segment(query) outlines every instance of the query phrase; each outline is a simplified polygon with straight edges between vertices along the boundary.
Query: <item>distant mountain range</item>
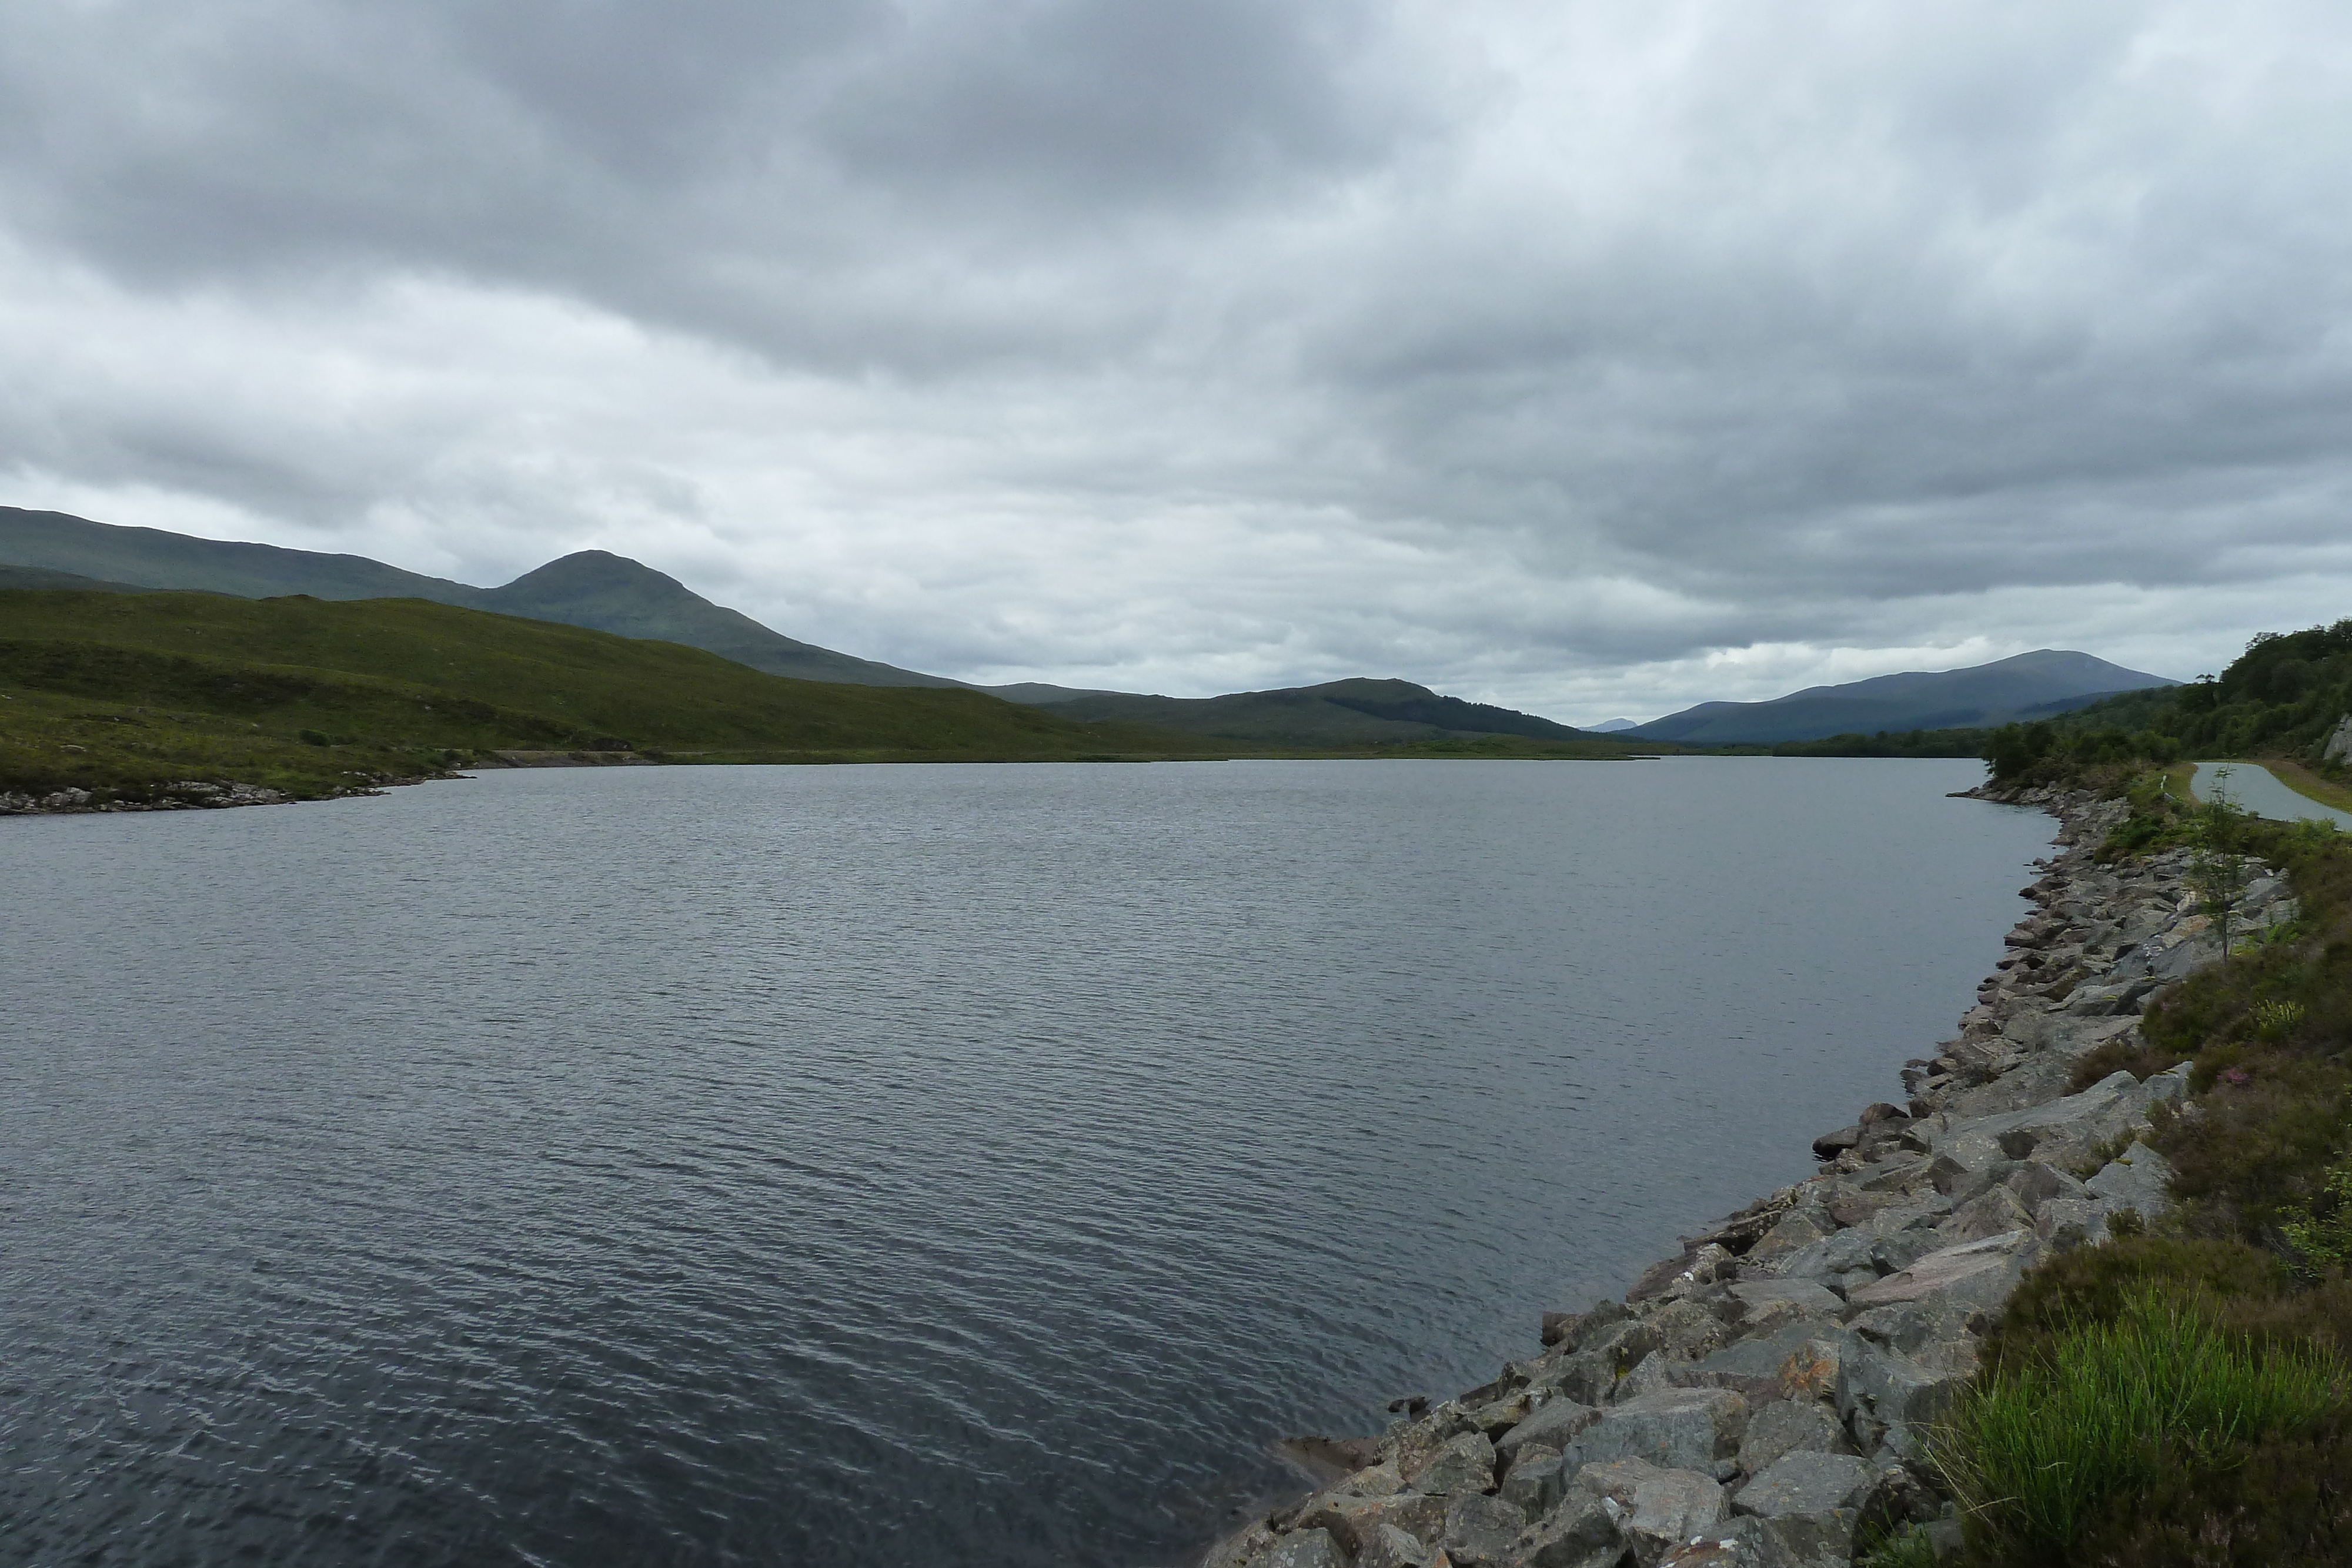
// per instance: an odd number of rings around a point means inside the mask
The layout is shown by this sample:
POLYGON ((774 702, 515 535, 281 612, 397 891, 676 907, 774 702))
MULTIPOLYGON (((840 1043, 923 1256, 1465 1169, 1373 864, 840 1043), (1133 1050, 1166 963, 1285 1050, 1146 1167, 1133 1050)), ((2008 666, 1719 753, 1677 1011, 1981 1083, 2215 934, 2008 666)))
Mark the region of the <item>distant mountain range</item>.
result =
POLYGON ((1771 701, 1753 703, 1710 702, 1617 732, 1620 738, 1667 741, 1692 746, 1769 744, 1856 734, 1994 726, 2062 713, 2122 692, 2179 685, 2168 678, 2126 669, 2077 651, 2041 650, 1977 666, 1937 673, 1902 673, 1841 685, 1809 688, 1771 701))
POLYGON ((1854 733, 1988 726, 2067 711, 2112 694, 2178 684, 2074 652, 2043 650, 1968 669, 1897 674, 1801 691, 1767 703, 1707 703, 1643 725, 1618 718, 1582 731, 1514 710, 1448 697, 1402 680, 1350 679, 1313 686, 1187 699, 1024 683, 990 687, 887 664, 797 641, 697 594, 669 576, 602 549, 568 554, 498 588, 482 588, 404 570, 364 557, 199 538, 162 530, 103 524, 61 513, 0 507, 0 588, 194 590, 254 599, 301 594, 330 601, 409 598, 697 647, 768 674, 842 685, 973 689, 1086 723, 1121 721, 1245 743, 1307 747, 1421 741, 1442 736, 1516 737, 1546 743, 1589 742, 1596 737, 1697 746, 1769 744, 1854 733))
POLYGON ((988 687, 889 665, 796 641, 695 593, 676 580, 628 559, 600 550, 576 551, 499 587, 487 589, 406 571, 367 558, 205 539, 159 530, 104 524, 57 512, 0 507, 0 588, 192 590, 254 599, 305 594, 323 600, 416 599, 700 648, 755 669, 798 679, 861 685, 972 689, 1083 723, 1139 722, 1203 737, 1306 748, 1417 741, 1449 736, 1513 736, 1550 742, 1589 741, 1582 732, 1528 714, 1446 696, 1402 680, 1348 680, 1313 687, 1181 699, 1027 683, 988 687))
POLYGON ((1234 694, 1200 700, 1108 693, 1037 702, 1059 716, 1089 722, 1125 721, 1223 739, 1318 745, 1348 745, 1426 739, 1450 734, 1510 735, 1551 741, 1587 741, 1589 734, 1515 710, 1442 695, 1403 680, 1352 678, 1307 687, 1234 694))

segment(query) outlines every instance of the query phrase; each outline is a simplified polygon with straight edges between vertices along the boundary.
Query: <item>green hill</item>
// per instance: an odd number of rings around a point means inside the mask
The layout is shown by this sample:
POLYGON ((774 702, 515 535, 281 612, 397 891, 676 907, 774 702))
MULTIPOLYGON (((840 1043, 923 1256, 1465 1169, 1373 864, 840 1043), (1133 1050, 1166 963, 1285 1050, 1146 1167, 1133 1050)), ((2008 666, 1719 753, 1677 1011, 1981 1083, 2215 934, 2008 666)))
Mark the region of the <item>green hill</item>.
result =
MULTIPOLYGON (((500 588, 485 589, 404 570, 367 558, 195 538, 158 529, 103 524, 61 513, 0 507, 0 569, 68 574, 114 587, 202 591, 255 599, 299 594, 328 600, 411 598, 556 622, 703 648, 761 671, 807 680, 865 685, 954 687, 963 683, 859 658, 797 641, 694 593, 674 579, 609 551, 584 550, 551 562, 500 588)), ((2 587, 77 587, 89 583, 0 579, 2 587)))
POLYGON ((39 794, 74 787, 139 797, 176 779, 236 779, 313 797, 383 778, 425 775, 496 750, 633 749, 686 760, 1045 759, 1117 755, 1202 755, 1200 742, 1130 725, 1092 725, 964 690, 862 686, 799 681, 751 670, 702 650, 413 600, 238 599, 222 594, 0 591, 0 791, 39 794))
POLYGON ((1116 694, 1084 695, 1043 705, 1050 714, 1092 721, 1128 721, 1226 741, 1302 747, 1391 746, 1472 737, 1511 737, 1547 744, 1560 755, 1621 756, 1634 748, 1517 711, 1446 696, 1405 681, 1358 678, 1316 685, 1191 699, 1116 694))

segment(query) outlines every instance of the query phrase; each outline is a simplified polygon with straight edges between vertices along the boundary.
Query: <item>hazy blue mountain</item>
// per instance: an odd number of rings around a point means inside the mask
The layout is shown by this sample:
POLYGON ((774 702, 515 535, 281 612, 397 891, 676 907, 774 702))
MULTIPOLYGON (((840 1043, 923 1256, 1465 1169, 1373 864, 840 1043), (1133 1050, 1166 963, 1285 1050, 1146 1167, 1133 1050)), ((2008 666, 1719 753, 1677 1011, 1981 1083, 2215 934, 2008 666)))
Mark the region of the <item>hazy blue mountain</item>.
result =
POLYGON ((1499 734, 1561 740, 1589 739, 1588 734, 1534 716, 1447 696, 1405 681, 1357 678, 1306 687, 1235 694, 1200 699, 1114 694, 1086 696, 1047 704, 1055 715, 1091 722, 1117 719, 1222 738, 1306 747, 1417 740, 1458 734, 1499 734))
POLYGON ((1627 718, 1618 717, 1587 727, 1589 733, 1601 734, 1612 733, 1635 728, 1638 722, 1627 718))
MULTIPOLYGON (((0 507, 0 566, 72 574, 117 588, 204 590, 254 599, 299 594, 330 600, 416 598, 698 647, 770 673, 813 680, 870 685, 961 686, 964 683, 865 660, 788 638, 738 612, 711 603, 665 574, 606 551, 583 551, 551 562, 499 589, 484 589, 403 570, 366 558, 194 538, 156 529, 102 524, 60 513, 0 507)), ((89 587, 89 583, 16 581, 14 587, 89 587)))
POLYGON ((1627 738, 1666 740, 1695 746, 1772 743, 1854 733, 1990 726, 2065 711, 2119 692, 2178 685, 2166 677, 2128 670, 2081 652, 2040 650, 1979 666, 1937 673, 1902 673, 1842 685, 1809 688, 1766 703, 1706 703, 1621 732, 1627 738))

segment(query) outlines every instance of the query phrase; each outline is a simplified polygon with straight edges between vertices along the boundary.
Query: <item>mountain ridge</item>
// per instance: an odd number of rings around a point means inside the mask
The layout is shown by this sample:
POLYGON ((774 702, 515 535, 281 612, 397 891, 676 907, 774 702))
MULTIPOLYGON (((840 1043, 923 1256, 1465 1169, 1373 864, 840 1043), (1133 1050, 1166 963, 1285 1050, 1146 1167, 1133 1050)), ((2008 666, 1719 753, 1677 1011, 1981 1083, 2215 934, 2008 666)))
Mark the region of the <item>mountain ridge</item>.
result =
POLYGON ((1262 742, 1297 737, 1311 744, 1401 743, 1450 735, 1496 735, 1565 743, 1587 743, 1595 736, 1514 710, 1444 695, 1405 680, 1355 677, 1309 686, 1238 693, 1202 699, 1112 693, 1043 704, 1054 714, 1091 722, 1126 721, 1221 739, 1262 742))
POLYGON ((962 682, 866 660, 792 639, 695 593, 672 577, 611 552, 591 549, 556 559, 499 587, 487 589, 405 570, 362 556, 310 551, 249 542, 204 539, 152 528, 100 523, 58 512, 0 507, 0 564, 75 575, 116 591, 203 591, 256 599, 301 594, 330 601, 412 598, 702 648, 768 674, 837 684, 975 688, 962 682))
POLYGON ((2122 692, 2179 685, 2168 678, 2127 669, 2074 650, 2042 649, 1982 664, 1939 672, 1904 672, 1839 685, 1809 687, 1763 703, 1710 702, 1614 733, 1620 738, 1667 741, 1694 746, 1775 744, 1850 734, 1989 727, 2070 710, 2122 692))

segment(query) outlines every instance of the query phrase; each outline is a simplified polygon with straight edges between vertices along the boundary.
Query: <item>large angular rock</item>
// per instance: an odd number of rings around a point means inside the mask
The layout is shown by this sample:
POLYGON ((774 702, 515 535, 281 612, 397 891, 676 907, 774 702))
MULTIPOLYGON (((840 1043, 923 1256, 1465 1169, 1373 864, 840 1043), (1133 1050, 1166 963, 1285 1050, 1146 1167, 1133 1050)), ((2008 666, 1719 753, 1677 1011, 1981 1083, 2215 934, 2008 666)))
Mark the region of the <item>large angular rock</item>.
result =
POLYGON ((1856 1270, 1874 1278, 1876 1271, 1872 1266, 1871 1250, 1877 1238, 1865 1228, 1845 1228, 1774 1258, 1770 1266, 1785 1278, 1813 1281, 1834 1290, 1837 1277, 1856 1270))
POLYGON ((1731 1514, 1722 1489, 1708 1474, 1684 1469, 1664 1468, 1634 1458, 1586 1467, 1574 1479, 1572 1492, 1612 1500, 1622 1510, 1622 1529, 1633 1552, 1637 1568, 1651 1568, 1693 1537, 1729 1521, 1731 1514))
POLYGON ((1952 1124, 1937 1141, 1937 1153, 1971 1169, 2002 1159, 2034 1159, 2063 1168, 2076 1165, 2095 1147, 2145 1126, 2151 1095, 2129 1072, 2120 1071, 2079 1093, 2020 1111, 1952 1124))
POLYGON ((1526 1419, 1508 1430, 1496 1441, 1496 1448, 1507 1457, 1529 1445, 1564 1448, 1601 1416, 1598 1408, 1559 1395, 1536 1407, 1526 1419))
POLYGON ((1496 1495, 1531 1518, 1549 1512, 1565 1494, 1568 1473, 1561 1452, 1540 1445, 1532 1445, 1520 1448, 1504 1476, 1496 1495))
POLYGON ((1433 1407, 1416 1418, 1393 1425, 1379 1440, 1379 1454, 1405 1471, 1414 1471, 1449 1440, 1475 1427, 1467 1411, 1458 1401, 1449 1400, 1433 1407))
POLYGON ((1522 1388, 1517 1392, 1472 1406, 1469 1415, 1473 1427, 1493 1439, 1525 1419, 1539 1400, 1537 1391, 1522 1388))
POLYGON ((1515 1542, 1506 1562, 1509 1568, 1617 1568, 1626 1552, 1625 1509, 1609 1496, 1574 1495, 1515 1542))
POLYGON ((1443 1526, 1443 1545, 1453 1568, 1493 1568, 1505 1561, 1512 1544, 1527 1527, 1528 1516, 1521 1509, 1497 1497, 1471 1494, 1452 1499, 1443 1526))
POLYGON ((1732 1496, 1731 1506, 1736 1512, 1775 1518, 1797 1514, 1822 1514, 1843 1509, 1858 1514, 1875 1481, 1871 1465, 1858 1457, 1802 1449, 1786 1454, 1738 1489, 1732 1496))
POLYGON ((1853 1448, 1848 1432, 1835 1414, 1819 1403, 1809 1400, 1784 1399, 1760 1405, 1754 1411, 1738 1453, 1739 1471, 1752 1478, 1791 1452, 1809 1451, 1853 1456, 1853 1448))
POLYGON ((1272 1548, 1249 1560, 1249 1568, 1348 1568, 1348 1558, 1328 1532, 1318 1528, 1293 1532, 1279 1539, 1272 1548))
POLYGON ((1843 1364, 1836 1396, 1838 1410, 1859 1435, 1864 1428, 1859 1417, 1869 1416, 1878 1430, 1897 1426, 1917 1427, 1938 1418, 1976 1367, 1976 1340, 1965 1339, 1930 1343, 1909 1354, 1859 1341, 1861 1349, 1843 1364))
POLYGON ((1433 1550, 1412 1535, 1390 1526, 1382 1526, 1358 1553, 1354 1561, 1354 1568, 1431 1568, 1433 1550))
POLYGON ((2079 1200, 2056 1199, 2045 1204, 2036 1215, 2034 1231, 2039 1241, 2052 1252, 2063 1252, 2082 1246, 2101 1244, 2111 1239, 2105 1202, 2094 1198, 2079 1200))
POLYGON ((2004 1184, 2030 1214, 2038 1214, 2042 1205, 2050 1201, 2061 1199, 2079 1200, 2087 1194, 2084 1185, 2071 1175, 2043 1162, 2029 1161, 2021 1164, 2017 1170, 2011 1174, 2004 1184))
POLYGON ((1857 1531, 1866 1518, 1875 1521, 1886 1511, 1878 1500, 1884 1480, 1869 1463, 1853 1457, 1799 1450, 1790 1454, 1740 1488, 1731 1499, 1735 1511, 1761 1519, 1766 1532, 1789 1554, 1804 1563, 1846 1563, 1855 1547, 1857 1531))
POLYGON ((1975 1241, 2031 1228, 2033 1220, 2032 1213, 2006 1183, 1993 1186, 1955 1209, 1947 1224, 1949 1235, 1962 1241, 1975 1241))
POLYGON ((2171 1207, 2169 1186, 2174 1174, 2168 1161, 2144 1143, 2137 1141, 2084 1184, 2089 1193, 2106 1202, 2111 1212, 2126 1208, 2136 1210, 2145 1218, 2154 1218, 2171 1207))
POLYGON ((1767 1264, 1834 1233, 1838 1227, 1824 1210, 1810 1205, 1793 1207, 1783 1213, 1772 1227, 1744 1256, 1749 1264, 1767 1264))
POLYGON ((1847 1559, 1829 1556, 1809 1561, 1787 1546, 1770 1521, 1750 1516, 1735 1518, 1684 1544, 1664 1560, 1659 1568, 1845 1568, 1847 1559))
POLYGON ((1844 1307, 1841 1298, 1815 1281, 1765 1276, 1743 1280, 1727 1287, 1740 1318, 1737 1328, 1742 1338, 1771 1333, 1790 1322, 1811 1317, 1835 1317, 1844 1307))
POLYGON ((1900 1271, 1848 1293, 1849 1312, 1938 1297, 1986 1307, 2005 1301, 2021 1270, 2019 1255, 2030 1233, 2019 1230, 1947 1248, 1922 1257, 1900 1271))
POLYGON ((1695 1470, 1711 1474, 1716 1464, 1734 1458, 1749 1414, 1748 1401, 1725 1388, 1672 1388, 1610 1408, 1578 1437, 1567 1454, 1584 1467, 1626 1459, 1641 1459, 1664 1469, 1695 1470))
POLYGON ((1964 1303, 1939 1297, 1871 1309, 1853 1318, 1846 1326, 1851 1332, 1874 1343, 1911 1356, 1928 1344, 1975 1336, 1989 1327, 1989 1315, 1964 1303))
POLYGON ((1789 1322, 1769 1335, 1742 1340, 1675 1374, 1675 1380, 1688 1386, 1727 1388, 1756 1403, 1786 1397, 1810 1381, 1801 1372, 1823 1357, 1815 1346, 1824 1341, 1833 1348, 1845 1333, 1832 1322, 1811 1315, 1789 1322), (1797 1363, 1801 1375, 1791 1379, 1791 1359, 1797 1363))
POLYGON ((1273 1547, 1278 1539, 1276 1533, 1265 1524, 1257 1523, 1216 1543, 1200 1562, 1198 1568, 1244 1568, 1273 1547))
POLYGON ((1417 1492, 1433 1495, 1491 1491, 1495 1485, 1496 1449, 1482 1432, 1469 1432, 1451 1439, 1425 1462, 1403 1470, 1405 1481, 1417 1492))
POLYGON ((1434 1541, 1442 1529, 1448 1501, 1444 1496, 1409 1492, 1380 1497, 1365 1497, 1349 1493, 1326 1493, 1310 1500, 1292 1523, 1293 1530, 1323 1530, 1349 1552, 1360 1551, 1382 1526, 1396 1528, 1424 1541, 1434 1541))

